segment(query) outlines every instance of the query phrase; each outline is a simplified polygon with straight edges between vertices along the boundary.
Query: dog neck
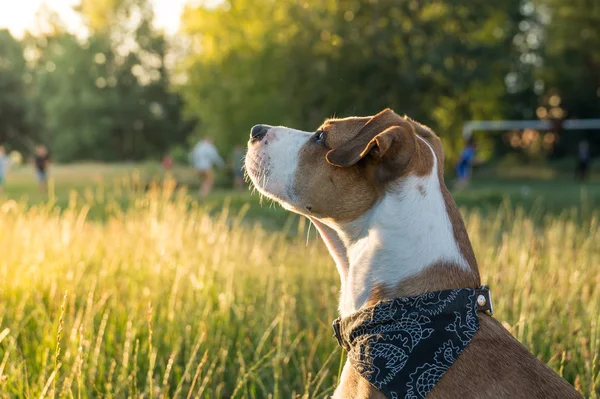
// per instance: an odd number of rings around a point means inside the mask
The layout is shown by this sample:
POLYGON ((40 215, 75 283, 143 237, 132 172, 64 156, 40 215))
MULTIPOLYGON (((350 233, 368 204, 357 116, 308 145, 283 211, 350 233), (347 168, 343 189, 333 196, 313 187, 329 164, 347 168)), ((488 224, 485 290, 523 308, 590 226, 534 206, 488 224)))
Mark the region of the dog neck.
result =
POLYGON ((434 163, 431 174, 424 176, 409 176, 396 183, 370 211, 354 221, 341 223, 329 220, 311 219, 319 231, 336 263, 341 279, 341 295, 339 309, 341 316, 345 317, 363 307, 379 300, 402 296, 411 296, 446 289, 466 287, 475 287, 479 285, 479 275, 468 237, 457 207, 446 189, 434 155, 434 163))

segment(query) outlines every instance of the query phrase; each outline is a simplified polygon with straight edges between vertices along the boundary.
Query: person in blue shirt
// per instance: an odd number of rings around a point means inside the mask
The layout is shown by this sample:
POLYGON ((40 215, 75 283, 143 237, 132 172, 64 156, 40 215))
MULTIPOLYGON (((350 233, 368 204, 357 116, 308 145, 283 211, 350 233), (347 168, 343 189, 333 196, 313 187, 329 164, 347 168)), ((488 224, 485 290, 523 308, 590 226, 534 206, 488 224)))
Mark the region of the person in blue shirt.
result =
POLYGON ((578 146, 577 163, 576 175, 576 179, 580 181, 585 181, 589 175, 589 172, 591 160, 591 156, 589 143, 586 141, 581 141, 578 146))
POLYGON ((4 146, 0 145, 0 196, 3 192, 3 188, 6 174, 10 166, 10 162, 9 158, 6 154, 4 146))
POLYGON ((46 146, 42 145, 38 145, 35 149, 34 160, 35 169, 39 184, 40 190, 43 193, 47 192, 47 185, 48 175, 47 170, 50 163, 50 158, 48 150, 46 146))
POLYGON ((456 187, 458 189, 463 189, 467 187, 470 181, 472 170, 473 165, 476 160, 476 147, 475 140, 471 137, 468 141, 465 147, 461 153, 460 157, 455 169, 456 175, 457 176, 456 187))

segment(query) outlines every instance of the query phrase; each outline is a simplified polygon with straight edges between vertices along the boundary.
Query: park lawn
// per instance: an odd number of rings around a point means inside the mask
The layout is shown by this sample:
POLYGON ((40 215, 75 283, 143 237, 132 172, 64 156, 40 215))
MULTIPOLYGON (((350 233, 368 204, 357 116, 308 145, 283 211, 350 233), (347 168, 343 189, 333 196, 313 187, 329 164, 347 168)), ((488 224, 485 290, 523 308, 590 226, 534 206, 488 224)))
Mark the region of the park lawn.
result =
MULTIPOLYGON (((94 206, 106 208, 102 224, 88 218, 91 206, 84 197, 61 210, 48 203, 28 205, 10 200, 0 205, 0 358, 0 398, 40 397, 287 398, 325 398, 333 392, 344 356, 331 335, 330 322, 336 315, 339 278, 328 253, 303 219, 287 230, 265 228, 262 219, 244 217, 256 203, 233 207, 248 197, 228 195, 230 208, 216 205, 225 193, 216 193, 206 204, 198 204, 193 197, 175 191, 174 182, 167 180, 164 185, 122 196, 130 201, 122 206, 110 199, 93 197, 94 206)), ((536 220, 521 209, 503 205, 493 213, 482 213, 476 208, 466 210, 466 222, 481 269, 482 279, 492 287, 497 317, 529 350, 573 384, 585 397, 598 398, 600 391, 600 260, 598 211, 580 219, 576 210, 549 217, 537 213, 536 220)), ((265 206, 264 212, 280 212, 265 206)))
MULTIPOLYGON (((259 398, 325 398, 333 392, 344 356, 331 335, 330 322, 336 315, 339 278, 327 251, 306 222, 245 192, 217 191, 200 204, 192 191, 178 190, 173 180, 166 179, 163 185, 146 187, 145 176, 159 176, 133 165, 96 165, 88 167, 58 166, 52 171, 56 181, 49 200, 37 193, 34 179, 24 169, 11 176, 6 191, 7 198, 0 206, 0 398, 50 397, 259 398), (30 195, 29 202, 11 200, 30 195)), ((536 356, 570 381, 586 398, 600 397, 600 249, 599 212, 580 200, 581 187, 564 181, 555 186, 540 182, 528 182, 533 193, 521 190, 524 183, 476 182, 470 190, 457 194, 481 269, 483 281, 493 288, 497 318, 536 356), (525 210, 536 203, 536 195, 569 207, 554 213, 525 210)), ((590 184, 585 195, 597 202, 597 188, 590 184)))
MULTIPOLYGON (((31 204, 45 203, 49 200, 63 210, 75 199, 90 204, 89 217, 96 219, 106 217, 105 201, 110 198, 124 206, 131 202, 131 195, 137 195, 145 189, 150 181, 161 181, 166 175, 159 164, 149 162, 140 164, 130 163, 111 164, 91 163, 51 166, 49 193, 40 193, 32 166, 22 166, 12 171, 8 176, 4 191, 5 198, 31 204)), ((591 183, 581 184, 563 175, 557 175, 548 172, 541 174, 538 180, 530 177, 506 178, 484 174, 477 176, 467 190, 453 193, 458 205, 465 209, 476 209, 481 212, 494 213, 499 207, 522 208, 531 214, 551 214, 556 215, 578 208, 580 217, 587 217, 593 208, 600 207, 600 175, 596 174, 591 183)), ((226 175, 220 173, 216 189, 202 204, 208 209, 218 210, 226 203, 235 211, 244 207, 248 219, 261 221, 264 226, 281 228, 291 223, 296 224, 298 218, 285 211, 278 205, 248 190, 236 191, 229 189, 231 184, 226 175)), ((185 188, 194 199, 198 200, 197 193, 199 181, 193 170, 184 166, 176 166, 170 173, 176 180, 179 187, 185 188)), ((447 178, 450 186, 452 178, 447 178)))

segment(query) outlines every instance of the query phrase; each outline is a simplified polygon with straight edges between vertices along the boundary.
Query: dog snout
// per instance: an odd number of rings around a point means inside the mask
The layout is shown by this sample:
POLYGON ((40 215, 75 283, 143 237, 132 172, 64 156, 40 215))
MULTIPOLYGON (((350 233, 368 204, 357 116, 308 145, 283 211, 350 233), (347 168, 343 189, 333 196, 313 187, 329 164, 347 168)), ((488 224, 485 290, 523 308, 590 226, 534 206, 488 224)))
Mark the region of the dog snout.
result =
POLYGON ((262 140, 266 135, 271 126, 259 124, 254 126, 251 129, 250 136, 250 140, 253 142, 258 142, 262 140))

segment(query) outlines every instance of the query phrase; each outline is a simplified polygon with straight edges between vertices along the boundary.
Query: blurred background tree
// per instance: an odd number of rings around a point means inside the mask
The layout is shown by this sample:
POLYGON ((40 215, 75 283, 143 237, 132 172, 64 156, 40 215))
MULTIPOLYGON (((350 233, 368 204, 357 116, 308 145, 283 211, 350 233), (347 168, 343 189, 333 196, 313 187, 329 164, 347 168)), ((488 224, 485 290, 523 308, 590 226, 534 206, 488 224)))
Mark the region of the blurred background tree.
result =
POLYGON ((203 130, 214 132, 222 144, 245 140, 239 133, 258 121, 292 124, 311 131, 327 116, 338 115, 373 114, 388 106, 431 125, 444 137, 451 158, 461 145, 460 132, 464 120, 501 118, 511 112, 511 94, 505 89, 505 77, 518 65, 520 54, 512 43, 522 17, 518 0, 505 1, 499 4, 475 0, 466 3, 448 0, 427 2, 382 0, 376 1, 323 1, 318 8, 303 0, 273 2, 268 0, 237 1, 211 7, 188 9, 184 16, 183 32, 192 38, 192 50, 182 65, 188 79, 181 87, 189 114, 201 116, 203 130))
MULTIPOLYGON (((563 117, 592 118, 600 115, 600 5, 590 0, 507 0, 502 2, 442 0, 324 0, 316 3, 305 0, 247 0, 198 2, 184 9, 180 34, 170 38, 153 25, 154 13, 149 0, 82 0, 76 8, 88 32, 82 37, 68 32, 56 14, 44 9, 37 18, 40 31, 18 40, 5 31, 0 33, 0 139, 14 147, 38 140, 46 141, 57 160, 130 160, 155 159, 167 153, 184 153, 184 149, 201 135, 213 136, 222 151, 245 141, 249 127, 256 123, 285 124, 312 131, 325 117, 374 114, 387 106, 427 123, 443 137, 450 163, 455 159, 462 144, 461 127, 469 119, 525 119, 563 117)), ((562 135, 553 145, 553 157, 571 154, 582 136, 588 138, 596 152, 600 147, 600 135, 562 135)), ((481 140, 482 151, 509 152, 513 136, 490 135, 481 140)))
POLYGON ((191 123, 181 118, 182 102, 180 96, 170 90, 170 75, 166 66, 168 44, 163 34, 152 27, 153 12, 147 0, 118 1, 108 0, 90 2, 84 1, 79 8, 90 34, 84 40, 73 35, 51 22, 55 16, 51 14, 38 16, 44 21, 40 25, 56 26, 42 34, 25 38, 26 48, 33 76, 33 83, 44 121, 39 137, 50 144, 55 158, 61 161, 93 159, 106 161, 156 159, 165 154, 170 146, 184 142, 190 131, 191 123))
POLYGON ((27 89, 25 81, 25 61, 22 44, 10 35, 9 30, 0 30, 0 143, 13 139, 20 135, 25 136, 31 134, 28 118, 28 105, 29 99, 27 95, 27 89))
MULTIPOLYGON (((583 0, 562 1, 558 0, 536 0, 536 17, 543 26, 544 44, 538 53, 539 67, 536 71, 536 76, 545 84, 539 104, 540 117, 552 118, 553 113, 570 118, 600 118, 600 6, 598 2, 583 0)), ((600 133, 585 132, 571 137, 563 137, 556 149, 555 155, 562 156, 574 152, 579 140, 584 139, 593 144, 596 149, 600 149, 600 133)))

